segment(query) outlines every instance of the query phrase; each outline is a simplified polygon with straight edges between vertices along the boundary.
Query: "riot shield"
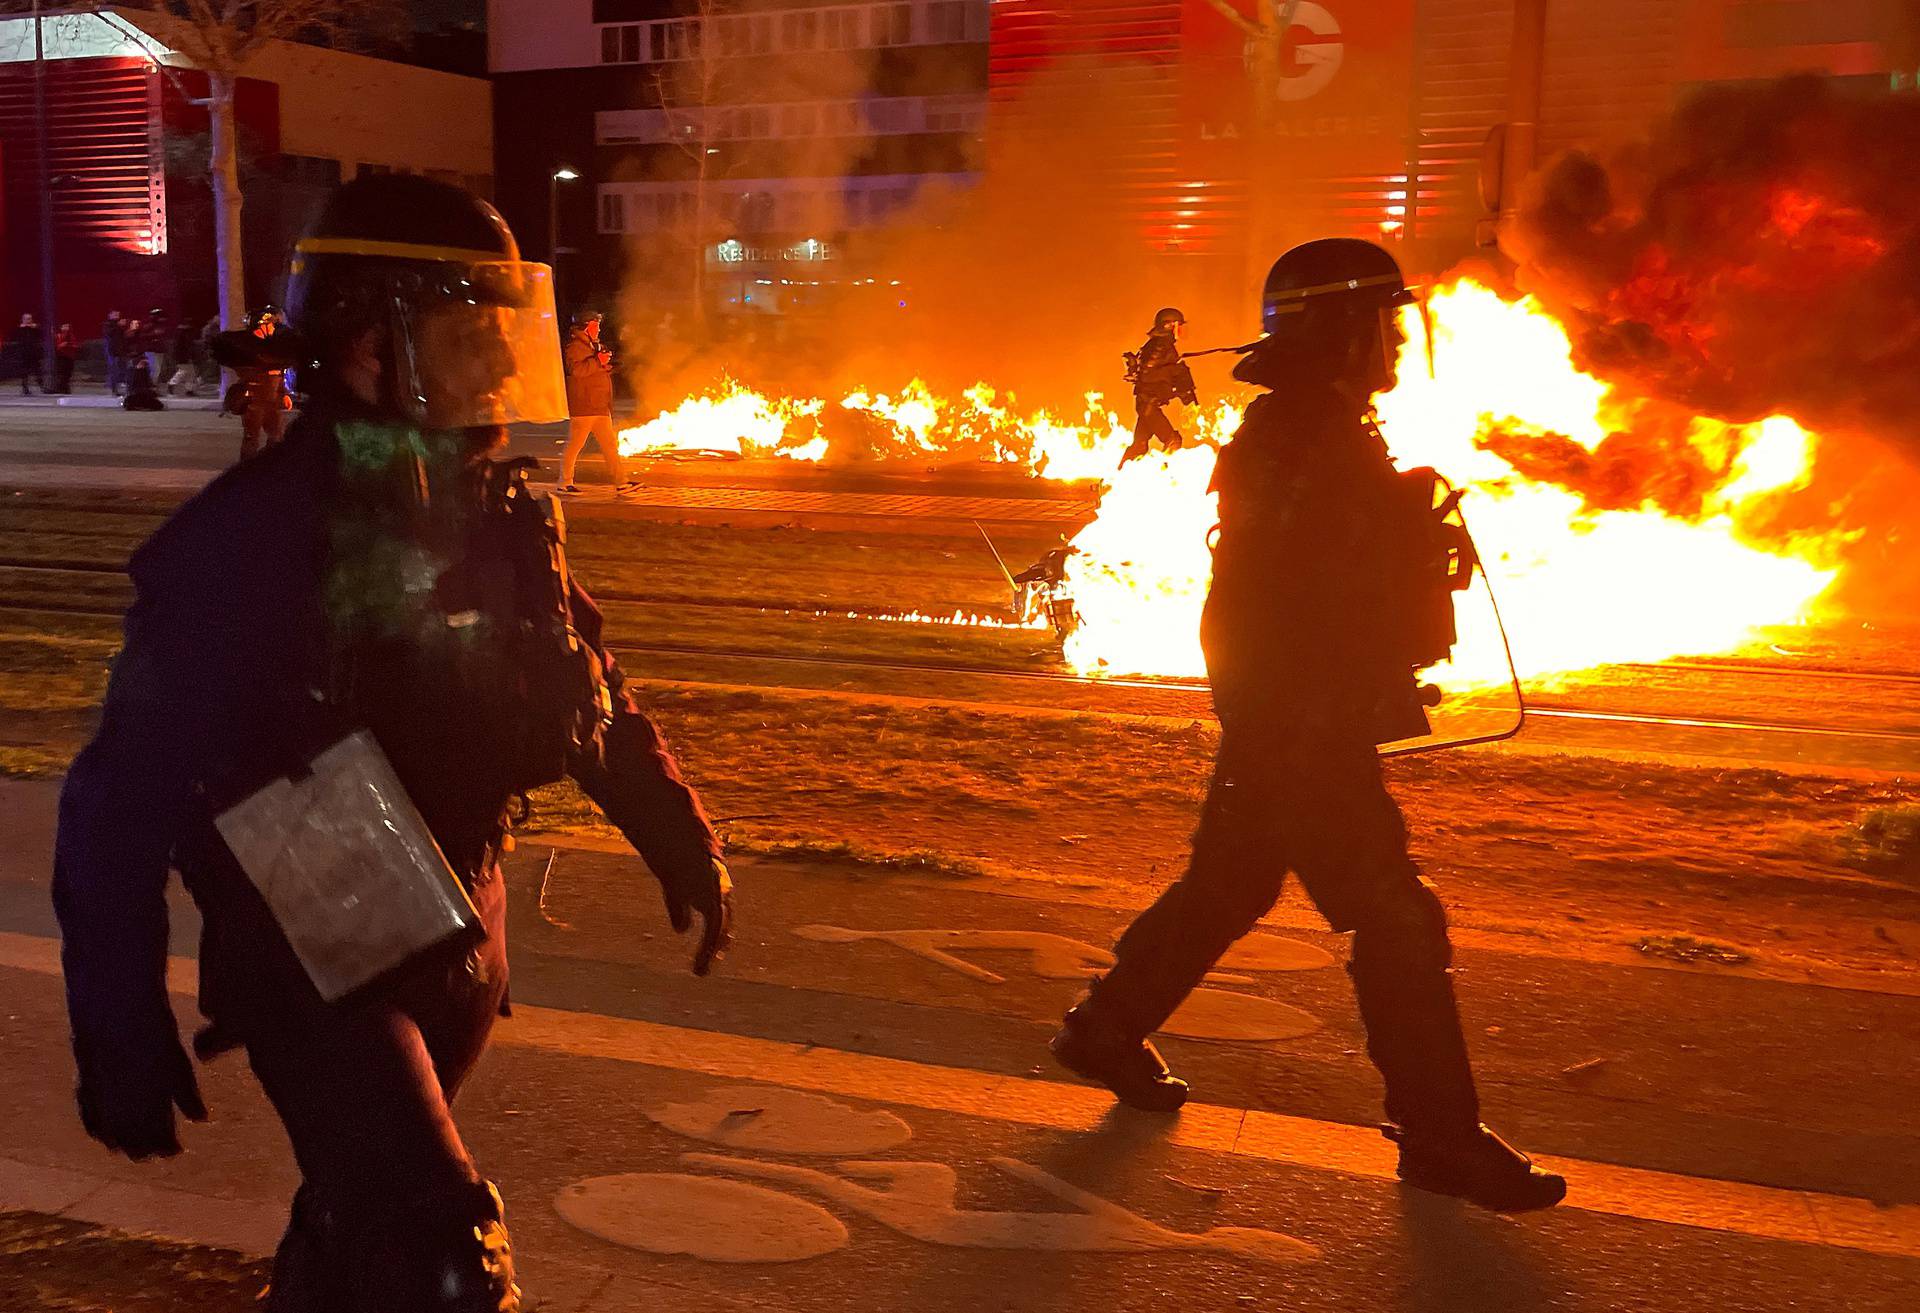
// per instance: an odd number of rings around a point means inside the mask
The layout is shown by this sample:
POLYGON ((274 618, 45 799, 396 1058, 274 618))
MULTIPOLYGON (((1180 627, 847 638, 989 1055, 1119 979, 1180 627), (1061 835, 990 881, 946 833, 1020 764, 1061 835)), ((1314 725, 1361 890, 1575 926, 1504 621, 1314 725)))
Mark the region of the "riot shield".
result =
POLYGON ((216 817, 217 828, 245 873, 258 889, 321 996, 329 1002, 342 998, 430 949, 455 940, 483 935, 477 912, 371 733, 359 730, 317 755, 304 773, 274 781, 216 817))
POLYGON ((1438 702, 1428 711, 1429 734, 1380 745, 1379 752, 1385 758, 1502 741, 1516 736, 1525 724, 1525 699, 1497 602, 1483 568, 1476 563, 1469 588, 1454 595, 1454 614, 1457 636, 1451 660, 1423 671, 1422 680, 1438 692, 1438 702))

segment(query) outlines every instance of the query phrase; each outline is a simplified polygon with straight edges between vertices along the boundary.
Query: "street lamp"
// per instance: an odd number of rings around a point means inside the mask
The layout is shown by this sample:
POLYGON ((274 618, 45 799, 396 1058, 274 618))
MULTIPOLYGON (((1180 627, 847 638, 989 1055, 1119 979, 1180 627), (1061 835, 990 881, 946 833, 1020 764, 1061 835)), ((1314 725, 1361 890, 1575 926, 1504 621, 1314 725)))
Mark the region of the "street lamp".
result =
POLYGON ((570 166, 561 165, 551 173, 549 191, 549 227, 550 265, 557 267, 560 248, 558 231, 559 215, 558 193, 559 183, 577 180, 581 175, 570 166))

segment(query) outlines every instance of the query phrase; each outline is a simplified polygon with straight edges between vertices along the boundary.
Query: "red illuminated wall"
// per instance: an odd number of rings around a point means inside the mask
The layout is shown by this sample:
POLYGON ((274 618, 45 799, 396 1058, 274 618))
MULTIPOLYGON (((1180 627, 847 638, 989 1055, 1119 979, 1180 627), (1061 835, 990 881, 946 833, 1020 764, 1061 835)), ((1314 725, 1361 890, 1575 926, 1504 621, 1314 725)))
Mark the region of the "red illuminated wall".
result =
MULTIPOLYGON (((1263 153, 1257 156, 1253 94, 1242 33, 1204 0, 999 0, 993 5, 990 141, 1039 131, 1097 79, 1122 145, 1091 164, 1110 174, 1124 204, 1155 246, 1196 254, 1236 254, 1248 221, 1252 179, 1260 178, 1262 214, 1278 215, 1292 233, 1358 232, 1376 234, 1403 198, 1413 120, 1412 79, 1415 0, 1304 0, 1299 6, 1263 153)), ((1256 0, 1238 0, 1250 13, 1256 0)))
MULTIPOLYGON (((1246 36, 1205 0, 1184 0, 1180 170, 1192 188, 1225 187, 1229 199, 1218 209, 1230 225, 1245 222, 1250 186, 1260 194, 1260 208, 1291 232, 1379 234, 1381 224, 1404 218, 1405 180, 1413 122, 1414 0, 1306 0, 1295 8, 1285 54, 1263 116, 1246 36)), ((1252 13, 1256 0, 1237 0, 1237 7, 1252 13)))
MULTIPOLYGON (((206 110, 188 103, 207 95, 205 74, 183 70, 171 77, 138 59, 53 60, 46 65, 56 280, 56 316, 91 336, 109 308, 137 315, 157 305, 175 316, 210 314, 213 292, 210 192, 196 141, 205 142, 206 110)), ((10 147, 0 159, 0 204, 9 220, 0 234, 0 323, 15 322, 23 311, 45 312, 40 303, 40 167, 34 107, 34 67, 27 63, 0 64, 0 134, 10 147)), ((278 97, 274 85, 243 78, 236 91, 238 118, 256 161, 269 163, 278 148, 278 97)))

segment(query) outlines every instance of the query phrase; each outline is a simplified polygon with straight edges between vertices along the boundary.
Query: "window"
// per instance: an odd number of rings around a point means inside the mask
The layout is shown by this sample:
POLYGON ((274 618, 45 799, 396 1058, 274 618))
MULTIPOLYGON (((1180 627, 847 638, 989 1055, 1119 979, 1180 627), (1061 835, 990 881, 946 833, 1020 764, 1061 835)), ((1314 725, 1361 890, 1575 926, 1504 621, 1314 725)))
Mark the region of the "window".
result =
POLYGON ((912 102, 902 98, 876 98, 866 102, 866 118, 872 132, 884 135, 896 135, 912 131, 912 102))
POLYGON ((601 63, 620 63, 620 28, 608 26, 601 29, 601 63))
POLYGON ((626 209, 624 196, 617 192, 606 192, 601 195, 600 202, 599 228, 602 233, 618 233, 626 231, 626 209))
POLYGON ((655 22, 647 25, 649 37, 650 60, 654 62, 661 62, 667 59, 667 23, 655 22))
POLYGON ((825 11, 822 16, 826 46, 830 49, 846 49, 858 47, 862 42, 862 10, 853 8, 839 8, 825 11))
POLYGON ((869 44, 873 46, 905 45, 912 43, 912 5, 908 3, 884 3, 870 6, 867 10, 869 25, 869 44))
POLYGON ((774 48, 774 19, 769 15, 755 15, 748 20, 749 26, 748 51, 754 54, 764 54, 772 52, 774 48))
POLYGON ((929 30, 928 39, 931 43, 961 43, 967 39, 968 20, 966 0, 932 0, 928 7, 929 30))
POLYGON ((621 62, 639 62, 641 58, 641 30, 638 24, 621 27, 621 62))

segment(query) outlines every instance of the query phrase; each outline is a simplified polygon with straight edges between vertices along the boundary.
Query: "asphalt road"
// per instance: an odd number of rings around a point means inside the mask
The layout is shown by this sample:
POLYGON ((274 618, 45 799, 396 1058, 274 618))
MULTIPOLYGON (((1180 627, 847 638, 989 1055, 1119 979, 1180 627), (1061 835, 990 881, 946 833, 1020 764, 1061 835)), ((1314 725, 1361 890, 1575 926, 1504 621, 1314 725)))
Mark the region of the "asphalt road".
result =
MULTIPOLYGON (((860 877, 843 869, 740 863, 741 942, 718 976, 700 982, 685 973, 687 946, 665 929, 649 876, 633 857, 523 847, 512 862, 515 1009, 459 1109, 477 1156, 504 1189, 526 1279, 543 1312, 640 1308, 1075 1310, 1298 1308, 1369 1310, 1910 1310, 1920 1303, 1920 1146, 1911 1115, 1912 1077, 1920 1062, 1920 990, 1908 976, 1868 990, 1481 941, 1461 946, 1460 983, 1489 1120, 1569 1173, 1570 1200, 1552 1214, 1505 1220, 1399 1187, 1373 1122, 1377 1098, 1334 937, 1309 929, 1296 904, 1282 913, 1173 1028, 1168 1057, 1195 1082, 1196 1103, 1175 1119, 1130 1114, 1051 1067, 1043 1047, 1052 1024, 1130 913, 1062 889, 860 877)), ((277 1129, 237 1058, 202 1071, 216 1121, 190 1130, 188 1154, 167 1164, 125 1165, 86 1143, 69 1109, 70 1073, 46 886, 51 787, 0 785, 10 842, 0 861, 0 1098, 12 1113, 0 1159, 0 1202, 259 1254, 270 1247, 295 1177, 277 1129)), ((175 925, 177 1010, 191 1021, 193 917, 183 904, 175 925)))

